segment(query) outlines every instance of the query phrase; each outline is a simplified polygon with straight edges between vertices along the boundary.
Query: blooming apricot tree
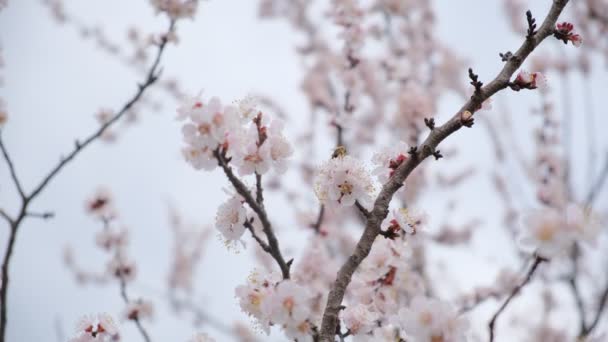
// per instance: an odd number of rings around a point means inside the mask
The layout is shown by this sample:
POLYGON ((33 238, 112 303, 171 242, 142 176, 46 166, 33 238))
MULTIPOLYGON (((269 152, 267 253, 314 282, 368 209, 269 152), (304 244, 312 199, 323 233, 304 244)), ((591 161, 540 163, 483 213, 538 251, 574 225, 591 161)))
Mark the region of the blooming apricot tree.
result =
MULTIPOLYGON (((104 108, 97 112, 98 128, 80 140, 30 190, 24 186, 7 144, 0 135, 0 146, 7 170, 5 179, 16 188, 17 212, 0 207, 8 232, 3 255, 0 300, 0 341, 5 341, 10 323, 11 264, 17 237, 29 219, 52 219, 55 213, 34 211, 36 200, 66 168, 98 140, 113 141, 118 134, 118 125, 142 112, 157 110, 154 98, 168 95, 179 104, 160 112, 174 116, 181 127, 182 159, 204 179, 212 172, 223 174, 225 198, 212 198, 197 190, 203 210, 215 212, 213 229, 188 228, 175 208, 169 212, 174 242, 167 285, 175 315, 190 311, 200 324, 191 342, 223 340, 210 332, 219 331, 234 341, 368 341, 449 342, 486 340, 567 341, 602 341, 608 338, 606 252, 606 211, 601 195, 608 172, 608 155, 597 155, 607 142, 597 139, 593 106, 587 102, 585 111, 571 108, 579 95, 589 102, 589 88, 580 94, 569 89, 567 75, 576 72, 585 84, 601 59, 607 60, 608 1, 546 0, 544 13, 531 13, 524 0, 503 0, 502 9, 521 46, 495 52, 501 66, 490 75, 467 63, 468 52, 448 45, 437 33, 436 8, 455 4, 417 0, 259 0, 259 15, 262 20, 285 20, 304 43, 297 48, 303 73, 301 89, 308 103, 306 125, 293 127, 289 112, 273 96, 244 96, 238 100, 218 98, 213 89, 185 91, 177 81, 164 78, 163 57, 167 49, 179 50, 179 24, 192 19, 210 3, 193 0, 150 0, 150 6, 169 23, 165 32, 144 36, 136 30, 128 32, 133 51, 128 64, 144 76, 134 92, 118 110, 104 108), (250 323, 242 324, 209 312, 192 300, 196 270, 210 235, 215 235, 228 250, 246 259, 248 251, 257 265, 240 284, 232 284, 235 298, 220 298, 227 305, 238 305, 250 323), (468 277, 482 272, 478 238, 494 240, 484 245, 514 245, 507 255, 493 255, 493 283, 476 284, 465 291, 448 274, 450 269, 468 277), (448 142, 475 129, 487 132, 484 143, 493 149, 494 169, 475 170, 475 146, 465 148, 448 142), (278 223, 277 216, 286 216, 270 209, 269 202, 285 196, 286 207, 296 212, 289 225, 278 223), (487 194, 457 193, 461 184, 480 183, 488 174, 492 185, 487 194), (485 209, 471 204, 473 197, 484 197, 479 203, 500 202, 500 218, 492 221, 485 209), (585 122, 586 142, 573 144, 574 121, 585 122), (519 115, 508 114, 526 95, 541 104, 517 109, 519 115), (515 302, 525 303, 526 313, 508 314, 515 302), (445 97, 457 98, 460 107, 444 108, 445 97), (464 223, 453 217, 465 214, 479 217, 464 223), (288 239, 290 230, 302 232, 306 238, 288 239), (457 253, 469 256, 469 266, 458 260, 457 253), (559 118, 555 99, 563 101, 559 118), (566 89, 558 97, 553 90, 566 89)), ((93 271, 78 258, 79 248, 65 250, 65 265, 79 283, 115 284, 124 306, 120 315, 84 312, 68 342, 124 340, 119 321, 133 325, 142 341, 156 341, 149 328, 156 312, 154 302, 165 299, 133 296, 138 267, 130 247, 132 232, 126 228, 112 190, 101 187, 86 201, 85 210, 99 225, 94 244, 105 254, 104 271, 93 271)), ((122 60, 121 50, 100 31, 91 29, 66 12, 61 0, 45 0, 45 4, 59 21, 88 34, 106 54, 122 60)), ((11 130, 10 98, 0 102, 0 132, 11 130)), ((12 4, 0 1, 0 10, 12 4)))

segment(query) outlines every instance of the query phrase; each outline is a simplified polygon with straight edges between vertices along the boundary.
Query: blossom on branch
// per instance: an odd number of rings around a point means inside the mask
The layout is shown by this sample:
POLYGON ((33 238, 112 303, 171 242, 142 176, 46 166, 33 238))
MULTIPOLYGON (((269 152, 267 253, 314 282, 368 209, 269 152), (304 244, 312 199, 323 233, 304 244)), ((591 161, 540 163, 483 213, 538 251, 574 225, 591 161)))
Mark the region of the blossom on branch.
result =
POLYGON ((70 342, 102 342, 119 341, 120 338, 118 329, 111 316, 105 313, 103 313, 96 315, 88 315, 81 318, 78 323, 76 329, 76 336, 68 341, 70 342))
POLYGON ((374 187, 372 179, 369 173, 361 164, 361 162, 350 156, 346 155, 333 158, 323 164, 319 169, 314 183, 315 193, 320 202, 332 206, 351 206, 358 200, 364 207, 371 203, 374 187))
POLYGON ((215 222, 216 227, 220 232, 227 243, 229 243, 240 240, 245 230, 245 222, 247 219, 246 210, 239 195, 235 195, 219 207, 216 215, 215 222))
POLYGON ((562 40, 566 45, 569 40, 575 47, 579 47, 582 43, 583 39, 579 34, 574 33, 574 24, 567 22, 557 23, 554 35, 557 39, 562 40))

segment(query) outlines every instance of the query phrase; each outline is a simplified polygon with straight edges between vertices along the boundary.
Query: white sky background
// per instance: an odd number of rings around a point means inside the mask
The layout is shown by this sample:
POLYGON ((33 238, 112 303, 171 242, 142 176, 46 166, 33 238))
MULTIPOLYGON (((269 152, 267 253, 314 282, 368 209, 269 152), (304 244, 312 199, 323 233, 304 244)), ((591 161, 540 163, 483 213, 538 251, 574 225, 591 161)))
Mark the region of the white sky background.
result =
MULTIPOLYGON (((100 184, 112 189, 122 218, 131 230, 130 254, 139 264, 137 279, 131 288, 132 295, 151 299, 158 309, 154 324, 144 323, 155 341, 184 341, 195 332, 188 319, 168 316, 163 296, 172 240, 168 224, 167 202, 175 204, 186 219, 199 223, 212 223, 217 206, 226 198, 221 189, 229 184, 220 172, 196 172, 180 158, 181 126, 174 119, 175 103, 158 90, 152 92, 165 106, 161 112, 142 113, 140 122, 122 131, 116 144, 95 143, 70 164, 40 196, 31 209, 57 213, 52 221, 27 220, 20 231, 10 271, 8 341, 55 341, 56 321, 69 337, 80 315, 105 311, 117 316, 123 309, 117 285, 79 287, 62 264, 62 247, 72 245, 79 264, 101 270, 107 258, 94 247, 94 236, 101 226, 83 213, 84 202, 100 184)), ((135 92, 139 76, 114 58, 100 51, 92 41, 83 41, 71 27, 59 26, 37 0, 9 0, 9 6, 0 15, 0 41, 6 65, 0 72, 5 81, 0 96, 6 100, 10 118, 2 133, 25 188, 30 190, 72 146, 74 138, 86 136, 98 126, 92 115, 101 107, 118 108, 135 92)), ((169 46, 162 62, 165 76, 176 76, 184 89, 194 94, 203 88, 207 96, 217 95, 227 103, 251 93, 269 94, 289 112, 288 132, 307 122, 308 106, 299 89, 301 61, 293 49, 300 40, 284 21, 258 21, 256 0, 214 0, 201 3, 196 20, 179 23, 179 46, 169 46)), ((493 228, 501 219, 499 199, 488 200, 492 190, 488 175, 493 166, 491 146, 481 123, 449 138, 446 146, 461 146, 462 160, 438 163, 434 170, 460 171, 465 164, 474 162, 479 176, 462 190, 459 197, 468 204, 453 219, 460 222, 482 216, 488 228, 475 237, 476 254, 458 253, 441 277, 453 286, 446 293, 492 282, 496 271, 492 260, 514 260, 509 242, 505 243, 493 228), (459 280, 449 278, 451 273, 461 276, 459 280)), ((438 35, 460 54, 468 58, 483 82, 494 76, 502 65, 497 53, 516 49, 523 39, 512 34, 502 12, 502 1, 442 1, 434 1, 438 12, 438 35)), ((234 254, 214 237, 209 243, 196 279, 200 303, 214 316, 229 322, 236 318, 246 320, 234 298, 234 286, 244 282, 252 267, 248 251, 234 254)), ((146 1, 66 1, 66 10, 93 24, 100 24, 112 41, 124 42, 127 28, 134 25, 148 32, 165 29, 165 18, 155 15, 146 1)), ((278 234, 284 248, 297 248, 297 237, 306 236, 292 228, 293 217, 283 196, 271 192, 267 197, 270 215, 276 227, 286 226, 278 234)), ((539 100, 530 92, 512 93, 504 91, 496 102, 510 105, 512 115, 525 120, 529 115, 524 104, 539 100)), ((19 204, 5 164, 0 165, 0 206, 14 212, 19 204)), ((596 112, 601 113, 601 89, 608 89, 605 68, 592 79, 596 112)), ((461 106, 461 101, 453 96, 442 102, 437 121, 441 122, 461 106)), ((433 197, 442 193, 435 185, 422 203, 428 203, 427 210, 441 217, 433 197)), ((548 9, 550 1, 535 1, 531 9, 540 22, 548 9)), ((483 328, 497 304, 491 303, 472 323, 483 328)), ((133 325, 126 321, 121 327, 126 341, 139 341, 133 325)), ((517 300, 510 309, 514 313, 526 312, 526 300, 517 300)), ((565 52, 562 42, 547 40, 547 50, 565 52)), ((579 142, 586 135, 579 123, 574 129, 574 139, 579 142)), ((222 342, 230 339, 211 328, 204 328, 222 342)), ((6 241, 7 228, 0 223, 0 241, 6 241)), ((532 152, 531 144, 522 144, 527 155, 532 152)), ((597 127, 605 125, 607 120, 598 118, 597 127)), ((482 115, 499 115, 497 109, 482 115)), ((577 156, 575 162, 585 162, 584 156, 577 156)), ((526 205, 534 203, 530 193, 526 205)), ((580 107, 580 95, 573 102, 580 107)), ((529 140, 529 131, 522 135, 529 140)))

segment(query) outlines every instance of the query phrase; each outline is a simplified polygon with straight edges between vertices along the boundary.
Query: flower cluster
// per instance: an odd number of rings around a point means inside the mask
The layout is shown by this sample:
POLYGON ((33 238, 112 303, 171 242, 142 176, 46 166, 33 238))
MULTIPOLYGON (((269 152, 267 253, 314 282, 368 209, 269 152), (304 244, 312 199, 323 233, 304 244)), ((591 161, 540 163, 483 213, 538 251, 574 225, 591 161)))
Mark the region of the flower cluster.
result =
POLYGON ((532 72, 532 73, 522 70, 518 74, 513 82, 509 85, 513 90, 518 91, 522 89, 530 89, 545 88, 547 83, 545 77, 542 73, 538 72, 532 72))
POLYGON ((265 174, 272 166, 279 173, 284 172, 286 168, 286 161, 293 153, 292 147, 282 133, 283 123, 279 120, 274 120, 269 123, 267 117, 260 112, 256 111, 250 101, 244 101, 239 107, 230 105, 224 106, 216 96, 207 103, 203 103, 199 96, 187 100, 178 110, 178 119, 188 119, 182 128, 183 138, 187 146, 182 150, 186 159, 195 169, 213 170, 217 165, 216 153, 221 149, 223 154, 236 165, 240 175, 265 174))
POLYGON ((583 38, 578 34, 574 33, 574 24, 567 22, 564 22, 556 24, 556 28, 554 32, 554 36, 558 39, 563 41, 565 45, 570 41, 574 46, 578 47, 582 44, 583 38))
POLYGON ((235 292, 243 311, 252 316, 267 334, 271 325, 278 325, 282 327, 288 338, 305 342, 312 341, 311 304, 312 297, 308 289, 291 280, 283 280, 278 283, 274 275, 263 277, 255 273, 249 279, 248 284, 237 287, 235 292))
POLYGON ((81 318, 78 323, 76 329, 76 336, 69 340, 69 342, 102 342, 119 341, 120 337, 118 329, 111 316, 104 313, 96 315, 88 315, 81 318))
POLYGON ((448 304, 439 300, 421 296, 414 297, 408 307, 400 309, 394 323, 400 327, 411 337, 413 341, 426 342, 440 341, 447 342, 452 342, 465 341, 467 332, 469 327, 467 321, 458 316, 457 312, 448 304))
POLYGON ((555 208, 546 208, 537 210, 530 213, 524 220, 525 225, 521 231, 519 237, 520 246, 525 250, 530 252, 534 252, 539 256, 545 258, 551 258, 564 254, 575 241, 584 241, 593 243, 596 238, 599 231, 599 227, 598 220, 590 210, 575 204, 568 204, 564 210, 559 210, 555 208))
POLYGON ((339 155, 326 162, 320 167, 315 180, 314 187, 316 195, 321 203, 331 206, 351 206, 357 201, 364 206, 370 205, 374 188, 372 178, 368 172, 357 159, 347 155, 339 155))
POLYGON ((198 4, 198 0, 150 0, 151 4, 156 10, 158 12, 165 12, 171 19, 175 20, 181 18, 193 18, 196 12, 198 4))

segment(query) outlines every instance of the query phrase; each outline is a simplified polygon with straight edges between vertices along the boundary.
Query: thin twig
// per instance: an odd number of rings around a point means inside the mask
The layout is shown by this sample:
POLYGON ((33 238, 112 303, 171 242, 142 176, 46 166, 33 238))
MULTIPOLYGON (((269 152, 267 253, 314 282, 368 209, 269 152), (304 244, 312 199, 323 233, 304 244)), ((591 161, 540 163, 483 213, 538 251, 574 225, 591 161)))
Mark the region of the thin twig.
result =
POLYGON ((442 141, 462 127, 461 114, 466 111, 473 113, 481 107, 482 103, 496 93, 507 87, 512 76, 534 49, 547 37, 553 33, 556 21, 569 0, 554 0, 550 10, 538 31, 531 37, 527 38, 511 59, 504 66, 500 73, 471 97, 452 117, 449 121, 431 131, 417 152, 414 152, 410 158, 396 169, 393 175, 384 186, 376 199, 365 228, 352 254, 341 267, 328 295, 327 302, 323 315, 320 336, 320 340, 324 342, 333 342, 339 318, 339 312, 346 289, 350 282, 354 272, 369 253, 373 243, 380 232, 380 225, 388 214, 388 207, 393 196, 402 186, 409 174, 426 158, 431 155, 442 141))
POLYGON ((9 171, 14 184, 22 200, 24 200, 26 196, 17 175, 14 164, 4 144, 2 138, 2 130, 0 130, 0 148, 2 152, 4 158, 9 168, 9 171))
POLYGON ((271 250, 267 243, 258 236, 255 232, 254 228, 251 223, 250 221, 245 221, 244 225, 250 232, 252 236, 258 243, 263 250, 268 253, 271 253, 271 250))
POLYGON ((568 284, 574 297, 579 317, 579 334, 583 334, 587 330, 586 321, 586 314, 584 302, 578 286, 578 279, 579 271, 578 262, 580 254, 579 245, 575 242, 571 249, 570 257, 572 264, 572 271, 568 279, 568 284))
POLYGON ((588 207, 592 205, 596 199, 605 183, 606 179, 608 176, 608 154, 607 152, 605 163, 603 168, 595 181, 590 189, 586 198, 585 203, 588 207))
MULTIPOLYGON (((9 283, 9 267, 14 248, 17 233, 23 221, 28 215, 28 209, 33 200, 42 192, 54 177, 58 175, 61 170, 88 146, 99 138, 105 133, 107 129, 123 117, 141 98, 146 90, 157 81, 160 75, 159 64, 164 50, 168 42, 168 34, 174 30, 175 26, 175 21, 171 19, 167 34, 161 39, 155 59, 147 74, 146 78, 143 83, 138 85, 138 90, 134 96, 128 101, 116 115, 102 125, 84 140, 76 140, 74 149, 65 157, 60 159, 59 163, 48 172, 29 195, 22 195, 22 201, 20 210, 16 217, 10 220, 10 229, 7 247, 2 262, 2 280, 0 286, 0 342, 5 341, 7 316, 7 291, 9 283)), ((4 157, 13 173, 14 168, 6 150, 3 144, 0 144, 4 157)), ((17 179, 15 174, 12 179, 18 184, 17 179)), ((3 217, 8 218, 5 212, 3 217)))
POLYGON ((582 338, 589 336, 594 329, 595 329, 599 322, 605 308, 608 303, 608 282, 604 288, 601 295, 597 305, 596 311, 591 322, 580 335, 581 340, 585 340, 582 338))
POLYGON ((323 222, 325 214, 325 207, 322 203, 319 208, 319 211, 316 222, 312 225, 313 230, 314 229, 317 234, 321 232, 321 226, 323 222))
MULTIPOLYGON (((137 328, 145 342, 151 342, 151 340, 148 333, 143 326, 140 321, 139 317, 135 316, 135 317, 129 319, 133 320, 137 328)), ((123 276, 121 276, 123 275, 119 276, 120 284, 120 290, 121 296, 126 306, 130 303, 129 295, 128 297, 126 286, 126 282, 123 276)))
POLYGON ((535 272, 540 264, 544 259, 538 256, 536 256, 531 267, 527 273, 523 281, 512 290, 510 294, 503 303, 497 311, 493 316, 488 325, 489 329, 490 339, 489 337, 490 342, 494 342, 495 332, 495 324, 497 320, 500 315, 506 308, 516 295, 518 295, 522 288, 528 284, 531 280, 532 276, 535 272))

